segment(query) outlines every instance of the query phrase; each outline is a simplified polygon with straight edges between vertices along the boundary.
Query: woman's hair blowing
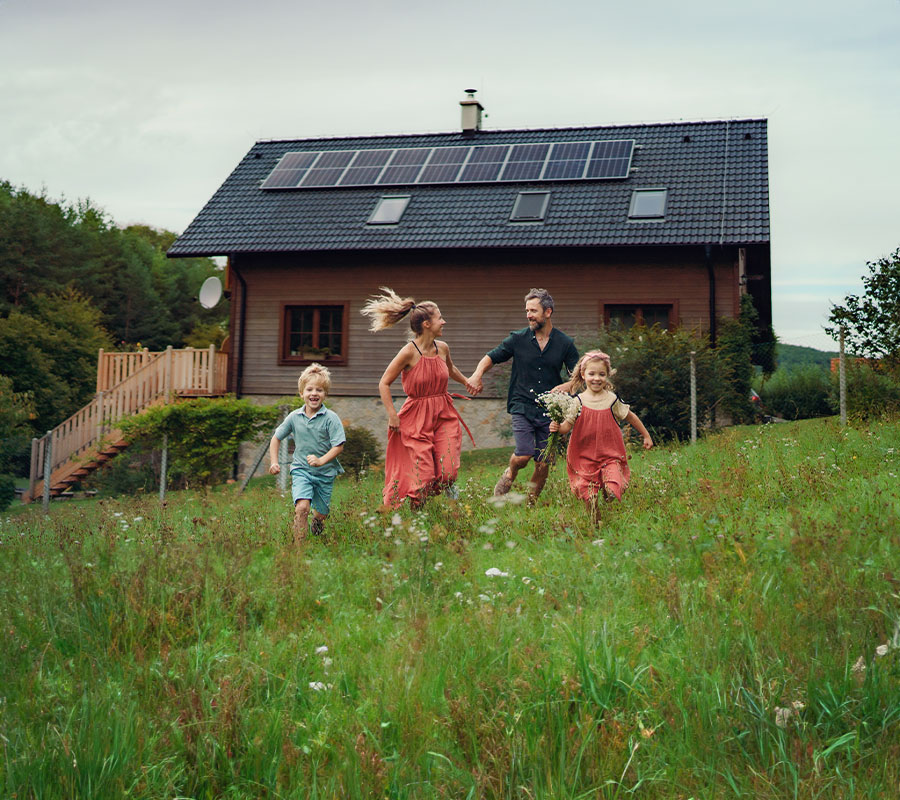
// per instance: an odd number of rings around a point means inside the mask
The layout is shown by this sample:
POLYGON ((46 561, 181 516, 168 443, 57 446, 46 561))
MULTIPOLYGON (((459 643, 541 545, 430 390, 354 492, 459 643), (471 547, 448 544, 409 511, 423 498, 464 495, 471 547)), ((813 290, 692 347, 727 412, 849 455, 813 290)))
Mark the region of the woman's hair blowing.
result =
POLYGON ((381 295, 370 298, 361 309, 361 314, 371 317, 370 330, 376 332, 391 327, 408 315, 410 328, 415 334, 421 334, 424 322, 430 319, 437 308, 436 304, 430 301, 424 301, 418 304, 412 297, 402 298, 391 289, 387 287, 380 287, 381 295))

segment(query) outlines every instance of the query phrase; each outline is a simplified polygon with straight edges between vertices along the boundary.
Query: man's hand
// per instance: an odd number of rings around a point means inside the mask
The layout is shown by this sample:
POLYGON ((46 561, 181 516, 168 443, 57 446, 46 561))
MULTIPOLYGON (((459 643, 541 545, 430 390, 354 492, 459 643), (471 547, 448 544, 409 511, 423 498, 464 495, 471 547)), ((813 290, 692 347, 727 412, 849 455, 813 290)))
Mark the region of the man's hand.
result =
POLYGON ((474 396, 476 396, 482 392, 483 388, 483 381, 480 375, 474 374, 468 378, 466 382, 467 391, 474 396))

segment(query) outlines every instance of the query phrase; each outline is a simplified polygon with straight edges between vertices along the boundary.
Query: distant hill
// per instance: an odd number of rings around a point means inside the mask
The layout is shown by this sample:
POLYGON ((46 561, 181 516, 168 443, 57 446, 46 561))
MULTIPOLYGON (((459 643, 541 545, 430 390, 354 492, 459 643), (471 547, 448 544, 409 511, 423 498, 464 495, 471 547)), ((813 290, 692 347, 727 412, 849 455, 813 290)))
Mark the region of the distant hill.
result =
POLYGON ((788 370, 794 369, 812 364, 827 370, 830 369, 830 360, 839 356, 838 352, 823 351, 810 347, 791 345, 779 342, 776 346, 777 350, 777 364, 779 368, 784 368, 788 370))

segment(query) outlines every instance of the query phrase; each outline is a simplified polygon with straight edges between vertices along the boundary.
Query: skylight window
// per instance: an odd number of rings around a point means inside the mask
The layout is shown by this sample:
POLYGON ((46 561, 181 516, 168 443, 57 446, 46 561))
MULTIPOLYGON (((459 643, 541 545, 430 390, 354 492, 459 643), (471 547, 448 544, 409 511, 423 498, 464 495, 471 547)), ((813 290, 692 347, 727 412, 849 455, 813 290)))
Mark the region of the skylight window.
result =
POLYGON ((401 196, 382 196, 378 202, 367 222, 370 225, 386 225, 397 224, 403 215, 411 198, 410 194, 401 196))
POLYGON ((542 221, 545 217, 549 202, 551 192, 520 192, 517 197, 510 217, 510 221, 542 221))
POLYGON ((664 217, 667 203, 667 189, 663 188, 656 189, 639 189, 632 192, 629 214, 629 218, 636 219, 656 219, 664 217))

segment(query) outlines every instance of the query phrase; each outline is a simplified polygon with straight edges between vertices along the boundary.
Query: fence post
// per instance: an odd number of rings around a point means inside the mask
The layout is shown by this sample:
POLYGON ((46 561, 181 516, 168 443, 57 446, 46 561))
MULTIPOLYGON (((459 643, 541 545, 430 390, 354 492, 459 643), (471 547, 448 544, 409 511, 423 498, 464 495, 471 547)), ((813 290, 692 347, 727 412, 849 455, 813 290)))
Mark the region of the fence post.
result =
POLYGON ((277 476, 277 484, 280 492, 285 493, 288 486, 288 480, 290 476, 290 461, 288 451, 288 436, 280 441, 278 451, 278 462, 281 469, 277 476))
POLYGON ((45 438, 45 444, 43 474, 43 486, 42 509, 45 514, 49 512, 50 490, 50 478, 52 470, 52 431, 47 431, 45 438))
POLYGON ((839 328, 839 384, 840 406, 840 421, 842 426, 846 426, 847 420, 846 387, 845 358, 845 348, 844 339, 845 329, 843 325, 839 328))
POLYGON ((162 442, 160 474, 159 499, 161 503, 165 502, 167 479, 168 442, 168 435, 164 432, 162 442))
POLYGON ((691 417, 691 442, 695 443, 697 439, 697 404, 695 351, 690 351, 690 395, 691 417))

